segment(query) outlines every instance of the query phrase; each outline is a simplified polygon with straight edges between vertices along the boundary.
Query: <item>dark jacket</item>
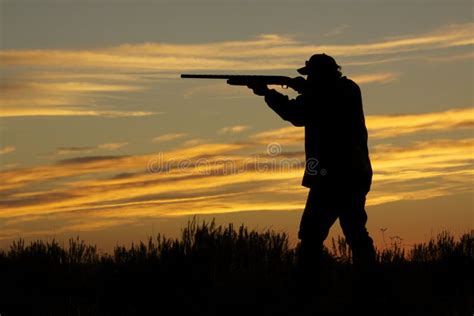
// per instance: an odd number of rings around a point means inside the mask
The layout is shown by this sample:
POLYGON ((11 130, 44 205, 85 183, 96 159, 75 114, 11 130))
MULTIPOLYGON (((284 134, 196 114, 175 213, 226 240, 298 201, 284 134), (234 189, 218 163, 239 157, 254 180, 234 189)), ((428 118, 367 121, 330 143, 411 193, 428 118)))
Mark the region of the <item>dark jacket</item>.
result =
POLYGON ((306 157, 305 172, 302 185, 311 188, 322 186, 333 186, 342 189, 369 191, 372 177, 372 172, 367 143, 368 137, 363 110, 361 93, 357 84, 345 76, 325 84, 324 86, 312 87, 295 99, 290 99, 274 90, 270 90, 265 97, 267 104, 281 117, 296 126, 305 126, 305 147, 306 157))

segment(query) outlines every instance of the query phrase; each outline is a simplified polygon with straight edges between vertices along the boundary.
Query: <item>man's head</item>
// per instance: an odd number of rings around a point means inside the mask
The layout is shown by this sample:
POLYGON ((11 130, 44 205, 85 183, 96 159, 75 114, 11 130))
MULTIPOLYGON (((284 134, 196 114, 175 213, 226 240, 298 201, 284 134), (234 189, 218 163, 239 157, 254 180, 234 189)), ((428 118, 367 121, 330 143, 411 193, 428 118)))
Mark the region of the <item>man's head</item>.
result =
POLYGON ((342 74, 340 70, 341 68, 336 62, 334 58, 328 55, 324 54, 314 54, 306 62, 305 66, 297 70, 300 74, 308 76, 308 79, 313 78, 329 79, 334 78, 340 78, 342 74))

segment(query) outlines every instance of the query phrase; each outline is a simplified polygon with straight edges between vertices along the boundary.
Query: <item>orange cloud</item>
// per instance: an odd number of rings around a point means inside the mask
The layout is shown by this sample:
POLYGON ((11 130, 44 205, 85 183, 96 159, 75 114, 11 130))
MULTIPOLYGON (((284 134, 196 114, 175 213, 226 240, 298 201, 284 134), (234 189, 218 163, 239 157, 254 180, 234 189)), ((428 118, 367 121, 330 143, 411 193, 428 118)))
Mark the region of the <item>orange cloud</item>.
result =
POLYGON ((100 144, 96 146, 71 147, 58 147, 56 153, 59 155, 65 155, 82 153, 82 154, 86 153, 90 153, 97 150, 108 150, 110 151, 119 149, 129 144, 125 142, 121 142, 123 143, 108 143, 100 144))
POLYGON ((7 154, 15 151, 17 149, 13 146, 12 146, 8 145, 10 146, 5 146, 1 148, 0 149, 0 155, 7 154))
POLYGON ((234 126, 230 126, 222 128, 219 131, 219 133, 224 134, 237 134, 242 132, 248 129, 249 128, 248 126, 240 125, 236 125, 234 126))
POLYGON ((38 90, 48 92, 88 92, 118 91, 139 91, 144 89, 142 87, 126 85, 122 85, 100 84, 89 82, 83 82, 45 83, 37 83, 33 82, 25 85, 24 88, 26 90, 38 90))
POLYGON ((113 117, 136 117, 154 115, 159 114, 159 112, 135 111, 101 111, 82 109, 72 109, 50 108, 46 107, 40 108, 35 108, 25 107, 23 108, 0 108, 0 117, 8 117, 31 116, 90 116, 113 117))
MULTIPOLYGON (((254 134, 237 143, 222 144, 214 143, 188 144, 166 152, 143 155, 115 156, 109 155, 78 157, 61 160, 54 164, 0 171, 0 220, 13 223, 21 218, 41 218, 45 216, 63 216, 68 219, 63 231, 74 229, 94 230, 130 222, 139 217, 165 217, 192 214, 212 214, 245 211, 280 210, 301 210, 304 206, 307 189, 300 186, 303 170, 304 154, 302 150, 303 134, 300 128, 289 127, 254 134), (274 156, 263 153, 268 142, 278 142, 284 151, 274 156), (292 146, 300 146, 300 150, 290 151, 292 146)), ((473 173, 472 153, 474 138, 424 141, 395 146, 390 144, 376 145, 370 149, 374 170, 373 186, 367 204, 376 205, 402 200, 416 200, 474 191, 472 180, 473 173)), ((447 111, 393 116, 367 116, 367 122, 371 136, 378 139, 424 132, 451 131, 472 126, 473 114, 471 108, 459 108, 447 111)), ((127 143, 107 143, 91 147, 95 149, 112 150, 123 147, 127 143)), ((183 135, 177 133, 161 135, 162 140, 180 139, 183 135)), ((7 224, 0 234, 1 239, 14 233, 7 224)))
POLYGON ((91 109, 88 105, 95 105, 90 99, 90 95, 99 92, 114 92, 125 91, 132 92, 144 90, 143 88, 129 85, 123 85, 101 84, 90 82, 50 82, 46 83, 28 82, 19 82, 13 80, 10 82, 3 81, 0 86, 0 102, 2 106, 0 109, 0 117, 31 116, 104 116, 109 117, 132 116, 143 116, 155 114, 157 113, 142 111, 131 111, 103 110, 91 109))
POLYGON ((183 142, 183 145, 186 146, 193 146, 202 144, 207 142, 207 140, 202 138, 193 138, 195 139, 190 139, 183 142))
MULTIPOLYGON (((474 108, 456 108, 445 111, 427 113, 396 115, 366 115, 366 123, 369 133, 369 139, 378 139, 396 137, 411 134, 418 133, 451 131, 455 130, 472 128, 474 125, 474 108)), ((285 145, 300 145, 304 140, 304 134, 303 129, 291 126, 257 133, 251 137, 255 140, 263 143, 278 142, 285 145)))
POLYGON ((395 115, 380 115, 367 117, 367 123, 370 137, 379 138, 394 137, 408 134, 424 132, 444 131, 461 128, 472 128, 474 125, 474 109, 470 107, 468 108, 460 108, 439 112, 415 114, 395 115))
POLYGON ((355 75, 351 77, 352 80, 359 84, 378 83, 386 83, 391 82, 397 79, 398 79, 399 75, 395 73, 375 73, 373 74, 355 75))
POLYGON ((161 135, 152 139, 152 142, 155 143, 159 143, 166 142, 174 140, 179 139, 186 136, 188 134, 186 133, 171 133, 167 134, 161 135))
POLYGON ((116 171, 118 167, 129 172, 146 171, 157 157, 165 161, 176 161, 180 159, 196 159, 200 157, 210 157, 235 152, 243 149, 249 146, 248 144, 203 144, 185 148, 176 149, 157 155, 152 154, 137 156, 88 156, 61 160, 55 164, 21 169, 16 169, 0 172, 0 190, 6 190, 30 185, 34 183, 51 181, 88 174, 97 174, 116 171))
MULTIPOLYGON (((303 152, 285 153, 275 156, 239 154, 243 148, 258 148, 258 144, 209 144, 175 150, 157 155, 131 156, 109 156, 83 157, 64 160, 54 165, 1 172, 4 193, 8 191, 8 197, 0 204, 1 216, 5 218, 34 214, 45 214, 83 211, 94 212, 96 216, 112 217, 171 216, 195 213, 203 214, 267 209, 280 210, 300 209, 304 203, 305 188, 299 187, 303 170, 303 152), (102 177, 118 169, 122 172, 114 176, 102 177), (38 184, 47 184, 48 190, 38 190, 38 184), (290 193, 287 188, 294 188, 290 193)), ((472 150, 474 139, 419 142, 409 146, 397 147, 386 145, 373 148, 372 158, 375 172, 373 189, 367 204, 374 205, 402 199, 409 200, 457 193, 472 189, 472 150), (430 179, 435 179, 436 186, 430 187, 430 179)))
MULTIPOLYGON (((290 37, 274 34, 262 35, 250 40, 191 44, 145 43, 141 44, 125 44, 113 47, 84 50, 40 50, 0 50, 0 62, 2 66, 10 67, 16 77, 4 79, 0 86, 0 101, 3 105, 0 111, 0 117, 29 116, 104 116, 108 117, 141 116, 156 114, 148 111, 122 111, 98 107, 92 99, 102 97, 96 93, 106 93, 109 98, 120 92, 140 92, 151 79, 175 78, 175 72, 206 70, 211 71, 219 70, 248 71, 295 69, 302 65, 303 61, 316 52, 323 52, 340 57, 349 57, 346 63, 351 64, 351 57, 365 57, 403 52, 423 52, 472 45, 472 34, 474 23, 450 25, 428 33, 380 40, 372 43, 358 43, 343 45, 313 45, 296 40, 290 37)), ((212 91, 214 96, 239 98, 249 96, 248 91, 240 89, 230 89, 224 85, 195 86, 186 90, 183 96, 188 97, 212 91)), ((361 74, 353 78, 361 84, 372 83, 386 83, 397 79, 398 74, 389 72, 361 74)))
POLYGON ((435 31, 424 34, 385 39, 377 42, 362 44, 336 45, 313 45, 300 42, 290 37, 273 34, 269 35, 262 35, 253 40, 241 41, 232 41, 198 44, 172 44, 160 43, 126 44, 115 47, 90 50, 9 50, 0 52, 0 59, 4 65, 29 65, 55 67, 86 68, 133 69, 142 71, 152 69, 165 71, 200 70, 223 70, 236 69, 247 70, 294 69, 302 63, 302 59, 307 58, 315 52, 325 52, 332 55, 341 56, 355 56, 429 50, 471 45, 474 22, 464 24, 450 25, 435 31))
POLYGON ((112 150, 116 150, 122 148, 129 144, 126 142, 123 142, 119 143, 109 143, 101 144, 96 147, 99 149, 112 150))
POLYGON ((472 160, 473 154, 474 138, 457 140, 440 140, 419 142, 407 147, 384 145, 380 145, 373 148, 371 158, 373 162, 374 175, 373 182, 373 189, 368 200, 368 205, 374 205, 401 200, 416 200, 467 192, 472 192, 474 188, 470 179, 474 173, 472 160))

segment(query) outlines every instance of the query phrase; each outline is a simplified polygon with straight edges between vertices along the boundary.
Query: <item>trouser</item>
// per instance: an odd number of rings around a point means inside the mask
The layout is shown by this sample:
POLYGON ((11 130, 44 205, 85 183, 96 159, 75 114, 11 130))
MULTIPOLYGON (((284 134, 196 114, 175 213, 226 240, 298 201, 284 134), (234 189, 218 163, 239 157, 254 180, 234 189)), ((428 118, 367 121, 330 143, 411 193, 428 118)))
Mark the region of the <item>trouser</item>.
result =
POLYGON ((367 218, 367 214, 365 210, 366 191, 350 190, 338 191, 333 189, 315 188, 311 188, 309 192, 306 205, 301 220, 298 236, 301 241, 301 247, 302 255, 313 259, 322 255, 323 241, 327 238, 330 228, 338 218, 347 242, 351 248, 353 259, 355 263, 371 263, 375 261, 375 253, 373 242, 366 228, 367 218))

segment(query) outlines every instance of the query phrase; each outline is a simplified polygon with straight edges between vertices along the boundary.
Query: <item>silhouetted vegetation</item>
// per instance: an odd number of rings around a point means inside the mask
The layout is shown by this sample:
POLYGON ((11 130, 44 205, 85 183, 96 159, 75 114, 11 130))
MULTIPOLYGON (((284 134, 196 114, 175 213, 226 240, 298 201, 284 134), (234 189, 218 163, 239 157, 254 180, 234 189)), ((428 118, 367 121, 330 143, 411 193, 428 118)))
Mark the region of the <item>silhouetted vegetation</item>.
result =
POLYGON ((441 233, 436 240, 405 250, 397 243, 378 252, 378 263, 372 272, 371 282, 360 280, 361 271, 351 263, 351 254, 344 239, 333 240, 330 248, 326 249, 325 261, 318 282, 304 290, 293 281, 293 272, 297 249, 290 248, 287 235, 283 233, 250 231, 246 227, 218 226, 213 222, 199 224, 192 220, 183 231, 180 239, 169 239, 160 235, 130 247, 117 246, 112 254, 100 254, 95 246, 88 245, 78 238, 69 240, 67 247, 61 247, 57 241, 46 242, 38 240, 27 245, 22 239, 14 242, 9 249, 0 253, 1 315, 167 315, 171 314, 228 315, 254 314, 259 315, 295 315, 298 311, 305 315, 338 315, 352 313, 355 301, 364 308, 378 315, 471 315, 474 310, 474 237, 466 233, 457 240, 448 233, 441 233))

